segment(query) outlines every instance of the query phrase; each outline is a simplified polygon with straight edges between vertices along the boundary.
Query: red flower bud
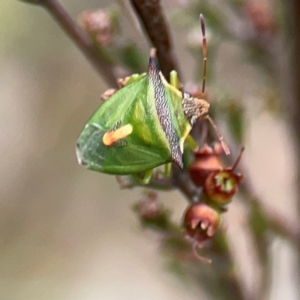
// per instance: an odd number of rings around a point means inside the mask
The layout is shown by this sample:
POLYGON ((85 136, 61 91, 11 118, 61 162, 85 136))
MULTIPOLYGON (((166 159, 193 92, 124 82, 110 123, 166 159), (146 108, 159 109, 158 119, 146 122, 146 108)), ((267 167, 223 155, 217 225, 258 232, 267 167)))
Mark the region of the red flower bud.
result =
POLYGON ((207 196, 213 201, 219 204, 223 205, 228 204, 231 200, 233 196, 238 190, 238 186, 243 177, 244 176, 238 173, 235 173, 235 169, 240 161, 244 148, 243 148, 240 153, 236 161, 233 166, 225 169, 211 172, 206 178, 205 183, 203 187, 203 193, 207 196))
POLYGON ((204 192, 211 200, 220 204, 225 204, 229 203, 234 195, 237 191, 239 183, 243 176, 241 174, 237 174, 230 170, 224 170, 222 171, 215 171, 210 173, 205 182, 204 188, 204 192))
POLYGON ((197 247, 201 247, 205 241, 212 237, 219 226, 221 219, 221 212, 204 203, 197 202, 193 204, 188 207, 185 213, 184 217, 185 237, 191 241, 193 245, 193 250, 196 257, 200 260, 207 263, 211 263, 212 261, 199 255, 197 251, 197 247))
POLYGON ((198 243, 201 243, 207 239, 213 236, 220 223, 221 218, 220 216, 220 212, 208 205, 207 204, 198 202, 193 204, 189 206, 185 213, 184 218, 185 235, 193 239, 197 240, 198 243))
POLYGON ((223 164, 221 161, 220 156, 223 152, 222 147, 219 143, 215 143, 213 148, 212 148, 205 144, 204 146, 194 153, 195 157, 194 161, 190 167, 189 171, 192 181, 198 186, 203 186, 207 177, 211 172, 223 169, 223 164))

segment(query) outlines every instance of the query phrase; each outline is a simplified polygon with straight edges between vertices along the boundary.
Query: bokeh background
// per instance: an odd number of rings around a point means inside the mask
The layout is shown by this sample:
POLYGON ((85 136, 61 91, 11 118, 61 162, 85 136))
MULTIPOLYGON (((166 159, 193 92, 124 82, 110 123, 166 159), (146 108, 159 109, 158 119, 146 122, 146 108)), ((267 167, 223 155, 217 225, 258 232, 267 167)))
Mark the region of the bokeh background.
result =
MULTIPOLYGON (((75 149, 77 136, 91 114, 101 103, 100 96, 107 87, 105 83, 61 29, 43 9, 13 0, 1 0, 0 5, 0 125, 1 176, 0 185, 0 300, 93 299, 211 299, 198 286, 177 277, 171 272, 168 260, 159 249, 159 235, 142 229, 132 210, 133 203, 141 197, 141 189, 120 190, 114 177, 88 171, 76 164, 75 149)), ((232 41, 223 41, 214 62, 215 77, 213 82, 208 82, 208 90, 215 85, 242 96, 246 110, 247 133, 244 140, 246 149, 242 164, 247 168, 256 192, 267 205, 280 212, 288 219, 297 222, 298 218, 296 207, 295 176, 296 155, 284 112, 269 113, 262 103, 262 90, 266 84, 266 76, 255 66, 244 60, 243 51, 232 41)), ((247 208, 239 201, 237 196, 224 217, 223 226, 226 230, 232 243, 232 251, 238 262, 238 270, 246 289, 251 290, 260 268, 252 262, 255 253, 247 237, 247 228, 244 223, 247 208)), ((299 299, 299 283, 296 260, 296 252, 288 241, 277 237, 272 240, 269 251, 272 263, 271 287, 266 299, 299 299)), ((186 80, 191 80, 196 70, 191 56, 186 50, 186 31, 172 27, 176 53, 186 80)), ((173 212, 173 220, 180 224, 183 209, 188 205, 183 196, 176 192, 160 193, 160 200, 173 212)), ((106 8, 110 1, 95 1, 64 0, 63 4, 75 19, 84 9, 106 8)), ((136 30, 124 15, 124 34, 134 39, 136 30)), ((147 53, 149 47, 146 40, 139 39, 139 47, 147 53)), ((169 12, 175 4, 171 1, 164 1, 165 10, 169 12)), ((289 45, 283 44, 283 49, 289 45)))

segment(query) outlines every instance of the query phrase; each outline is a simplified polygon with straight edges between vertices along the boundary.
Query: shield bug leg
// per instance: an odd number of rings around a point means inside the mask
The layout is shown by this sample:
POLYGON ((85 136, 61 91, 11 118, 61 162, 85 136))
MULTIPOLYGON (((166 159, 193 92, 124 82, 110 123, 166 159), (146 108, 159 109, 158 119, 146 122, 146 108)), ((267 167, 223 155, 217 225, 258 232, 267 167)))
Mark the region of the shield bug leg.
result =
POLYGON ((196 150, 196 149, 198 146, 196 142, 192 136, 190 135, 188 135, 185 141, 185 143, 188 147, 189 148, 192 150, 196 150))
POLYGON ((173 87, 178 88, 179 84, 179 81, 177 72, 173 70, 173 71, 170 72, 170 85, 175 86, 173 87))
POLYGON ((170 177, 172 168, 172 164, 170 163, 164 165, 164 169, 163 176, 166 178, 170 177))
POLYGON ((210 123, 214 129, 215 132, 220 142, 225 154, 228 155, 230 154, 230 151, 227 145, 224 141, 224 139, 218 128, 214 122, 211 118, 212 117, 208 116, 206 118, 210 123))
POLYGON ((144 171, 144 175, 142 181, 143 184, 149 184, 153 174, 153 169, 149 170, 145 172, 144 171))
POLYGON ((142 185, 145 185, 149 184, 152 178, 153 173, 153 169, 146 171, 145 172, 133 175, 142 185))
POLYGON ((161 168, 156 168, 153 173, 154 173, 153 178, 158 179, 163 177, 164 178, 169 178, 171 174, 172 168, 172 163, 166 163, 165 165, 164 163, 163 169, 161 168))

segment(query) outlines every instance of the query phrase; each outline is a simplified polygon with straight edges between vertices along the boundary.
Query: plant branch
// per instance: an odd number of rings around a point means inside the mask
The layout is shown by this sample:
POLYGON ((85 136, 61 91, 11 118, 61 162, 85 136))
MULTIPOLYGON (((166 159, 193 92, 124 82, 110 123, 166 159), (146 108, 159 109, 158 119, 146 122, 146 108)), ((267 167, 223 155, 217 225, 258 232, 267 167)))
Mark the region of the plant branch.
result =
POLYGON ((173 184, 186 198, 189 202, 193 202, 193 199, 196 195, 196 190, 194 185, 191 181, 187 172, 184 172, 177 167, 178 166, 173 166, 172 169, 172 180, 173 184))
POLYGON ((61 27, 74 42, 82 52, 96 70, 105 80, 109 86, 113 87, 117 87, 117 79, 110 64, 96 52, 90 39, 81 29, 57 0, 40 0, 35 2, 35 4, 38 4, 46 9, 58 23, 61 27))
MULTIPOLYGON (((299 34, 300 26, 300 21, 299 17, 300 9, 300 1, 294 0, 289 7, 290 8, 288 12, 292 15, 293 23, 293 30, 292 34, 294 41, 293 45, 294 45, 292 61, 288 67, 288 71, 292 70, 293 87, 294 95, 290 99, 292 103, 287 107, 290 117, 289 119, 291 124, 291 128, 294 132, 294 136, 296 149, 296 153, 299 153, 300 147, 300 83, 300 64, 299 60, 300 46, 300 38, 299 34)), ((298 156, 298 162, 296 166, 296 179, 299 184, 300 177, 300 161, 298 156)), ((298 213, 300 213, 300 203, 299 199, 300 193, 300 188, 298 183, 296 186, 297 191, 298 201, 297 205, 298 213)))
POLYGON ((300 64, 299 60, 300 42, 299 29, 300 31, 300 21, 299 17, 300 9, 300 1, 294 1, 294 9, 290 9, 293 11, 294 33, 293 37, 295 38, 294 42, 293 61, 293 66, 292 70, 294 70, 293 79, 294 77, 294 88, 295 90, 294 105, 289 112, 292 118, 291 123, 292 121, 293 128, 298 141, 298 149, 300 146, 300 117, 299 119, 300 111, 300 87, 299 83, 300 77, 300 64))
POLYGON ((173 52, 173 48, 168 28, 162 8, 160 4, 160 0, 130 0, 131 4, 143 27, 145 31, 153 45, 157 50, 157 56, 160 67, 164 76, 169 80, 169 75, 172 70, 176 70, 179 75, 179 69, 174 56, 173 52))

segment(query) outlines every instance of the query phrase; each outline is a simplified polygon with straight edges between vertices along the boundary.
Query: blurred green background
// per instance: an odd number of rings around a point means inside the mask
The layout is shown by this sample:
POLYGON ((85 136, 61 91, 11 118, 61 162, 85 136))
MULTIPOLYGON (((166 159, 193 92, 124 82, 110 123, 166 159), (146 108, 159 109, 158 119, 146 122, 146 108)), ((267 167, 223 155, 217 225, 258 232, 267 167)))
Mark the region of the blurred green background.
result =
MULTIPOLYGON (((75 149, 77 136, 91 114, 101 104, 100 97, 107 87, 80 52, 43 9, 15 1, 1 0, 0 5, 0 148, 2 160, 1 164, 0 199, 0 299, 11 300, 82 299, 158 299, 209 299, 193 285, 178 279, 168 270, 168 264, 158 248, 160 237, 150 232, 142 230, 130 207, 141 196, 140 190, 120 190, 114 177, 88 171, 76 164, 75 149)), ((294 181, 295 156, 290 135, 284 120, 261 111, 258 95, 264 79, 254 67, 244 62, 241 54, 234 43, 223 43, 216 62, 216 82, 209 82, 207 87, 218 84, 243 95, 246 100, 248 131, 245 142, 246 150, 243 163, 248 169, 257 192, 268 204, 284 213, 288 218, 296 220, 294 181)), ((252 264, 253 255, 244 224, 245 207, 236 200, 224 218, 223 225, 229 235, 234 255, 239 263, 239 269, 246 289, 251 289, 260 271, 259 266, 252 264)), ((298 299, 294 251, 288 243, 277 238, 270 249, 273 263, 273 277, 270 299, 298 299)), ((173 219, 179 223, 187 201, 178 192, 160 193, 160 199, 174 211, 173 219)), ((109 1, 94 1, 64 0, 64 4, 75 19, 83 10, 105 7, 109 1)), ((176 51, 186 78, 190 79, 193 69, 193 60, 185 51, 185 42, 176 44, 176 51)), ((172 31, 172 35, 182 40, 185 33, 172 31)), ((164 1, 167 10, 173 6, 172 1, 164 1)), ((142 41, 140 47, 148 49, 147 42, 142 41)))

